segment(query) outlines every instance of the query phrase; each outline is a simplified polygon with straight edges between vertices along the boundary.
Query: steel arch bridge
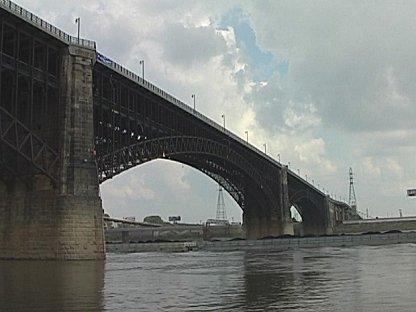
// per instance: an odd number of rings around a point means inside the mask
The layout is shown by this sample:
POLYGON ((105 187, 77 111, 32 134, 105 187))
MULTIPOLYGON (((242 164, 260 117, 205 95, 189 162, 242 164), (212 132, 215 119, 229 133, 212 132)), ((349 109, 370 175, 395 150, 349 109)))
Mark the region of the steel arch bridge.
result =
POLYGON ((340 215, 353 217, 348 206, 334 200, 278 162, 226 129, 159 88, 124 68, 107 57, 97 52, 95 42, 71 36, 8 0, 0 0, 0 171, 0 234, 0 254, 13 255, 19 252, 29 257, 38 250, 42 250, 51 257, 67 257, 68 250, 76 250, 70 254, 76 258, 89 257, 95 253, 103 258, 102 235, 102 210, 98 192, 99 184, 133 167, 158 158, 165 158, 192 166, 223 186, 241 207, 247 237, 252 238, 293 233, 289 207, 295 206, 302 215, 307 231, 320 234, 329 232, 340 215), (42 245, 31 249, 19 240, 20 236, 29 237, 33 246, 42 245), (76 227, 89 241, 81 244, 78 236, 73 237, 76 227), (84 216, 89 222, 77 222, 84 216), (43 237, 43 232, 51 235, 43 237))

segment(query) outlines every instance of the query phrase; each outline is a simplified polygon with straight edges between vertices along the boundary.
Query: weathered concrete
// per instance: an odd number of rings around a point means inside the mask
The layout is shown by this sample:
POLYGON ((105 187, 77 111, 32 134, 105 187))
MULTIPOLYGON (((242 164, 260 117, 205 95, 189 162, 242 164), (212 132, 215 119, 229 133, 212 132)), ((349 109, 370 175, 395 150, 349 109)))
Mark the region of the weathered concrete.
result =
POLYGON ((199 250, 203 251, 224 252, 254 250, 265 251, 304 248, 337 247, 350 247, 364 245, 368 245, 372 246, 405 243, 416 243, 416 232, 409 232, 407 233, 393 233, 366 235, 351 235, 329 236, 317 237, 265 239, 261 240, 238 240, 209 242, 205 241, 181 242, 157 243, 115 243, 107 245, 107 251, 124 253, 133 252, 173 252, 199 250))
POLYGON ((107 243, 121 243, 146 242, 158 240, 171 241, 176 241, 203 240, 204 230, 204 225, 165 225, 160 227, 136 227, 114 228, 105 230, 105 238, 107 243))
POLYGON ((105 249, 101 200, 98 195, 98 186, 97 171, 93 156, 94 137, 93 122, 92 70, 95 60, 95 51, 71 46, 61 52, 59 117, 55 122, 59 124, 59 151, 61 156, 57 174, 59 178, 58 184, 54 185, 44 176, 27 176, 24 183, 16 179, 0 184, 0 259, 101 259, 105 257, 105 249))
POLYGON ((184 252, 198 249, 198 243, 193 241, 186 242, 177 242, 155 243, 125 243, 107 244, 107 252, 118 253, 146 252, 184 252))
POLYGON ((348 235, 332 236, 314 237, 292 238, 265 239, 261 240, 237 240, 231 241, 205 242, 197 242, 198 249, 202 250, 218 252, 250 250, 281 250, 301 248, 337 247, 349 247, 363 245, 382 245, 404 243, 416 243, 416 232, 410 232, 406 233, 396 233, 365 235, 348 235))
POLYGON ((378 219, 350 221, 343 224, 336 225, 333 229, 334 233, 355 233, 378 232, 394 231, 396 230, 405 231, 409 231, 416 230, 416 218, 407 218, 403 218, 389 219, 378 219))

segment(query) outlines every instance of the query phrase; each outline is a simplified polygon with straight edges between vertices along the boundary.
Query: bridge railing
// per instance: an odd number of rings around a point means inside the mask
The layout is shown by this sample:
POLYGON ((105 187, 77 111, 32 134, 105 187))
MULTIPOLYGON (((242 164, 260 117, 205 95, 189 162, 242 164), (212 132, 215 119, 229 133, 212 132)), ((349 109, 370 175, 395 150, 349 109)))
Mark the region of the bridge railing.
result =
POLYGON ((96 43, 90 40, 74 37, 68 34, 56 27, 52 25, 35 15, 11 1, 7 0, 0 0, 0 7, 8 11, 18 17, 29 23, 53 36, 63 42, 68 44, 75 45, 79 45, 91 49, 96 49, 96 43))

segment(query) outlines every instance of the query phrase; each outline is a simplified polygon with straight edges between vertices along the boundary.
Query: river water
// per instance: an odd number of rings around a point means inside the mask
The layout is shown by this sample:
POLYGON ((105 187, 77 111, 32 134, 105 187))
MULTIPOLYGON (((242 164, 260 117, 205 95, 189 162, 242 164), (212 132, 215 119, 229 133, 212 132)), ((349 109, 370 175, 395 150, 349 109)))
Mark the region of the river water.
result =
POLYGON ((403 244, 371 247, 363 246, 348 248, 315 248, 279 251, 249 251, 216 253, 212 252, 108 254, 106 261, 60 262, 46 261, 0 261, 0 311, 178 311, 378 311, 416 311, 416 244, 403 244))

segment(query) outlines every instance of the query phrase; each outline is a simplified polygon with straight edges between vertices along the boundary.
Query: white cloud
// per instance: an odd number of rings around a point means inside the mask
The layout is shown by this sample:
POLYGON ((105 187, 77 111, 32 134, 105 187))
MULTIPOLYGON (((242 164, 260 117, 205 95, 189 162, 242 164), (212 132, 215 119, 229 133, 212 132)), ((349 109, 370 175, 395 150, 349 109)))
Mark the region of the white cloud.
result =
POLYGON ((118 180, 118 183, 109 183, 103 184, 101 188, 103 192, 108 192, 109 195, 115 198, 123 200, 131 200, 135 201, 142 200, 151 200, 155 198, 155 193, 153 190, 146 186, 146 176, 137 174, 138 175, 129 175, 127 179, 118 180))

